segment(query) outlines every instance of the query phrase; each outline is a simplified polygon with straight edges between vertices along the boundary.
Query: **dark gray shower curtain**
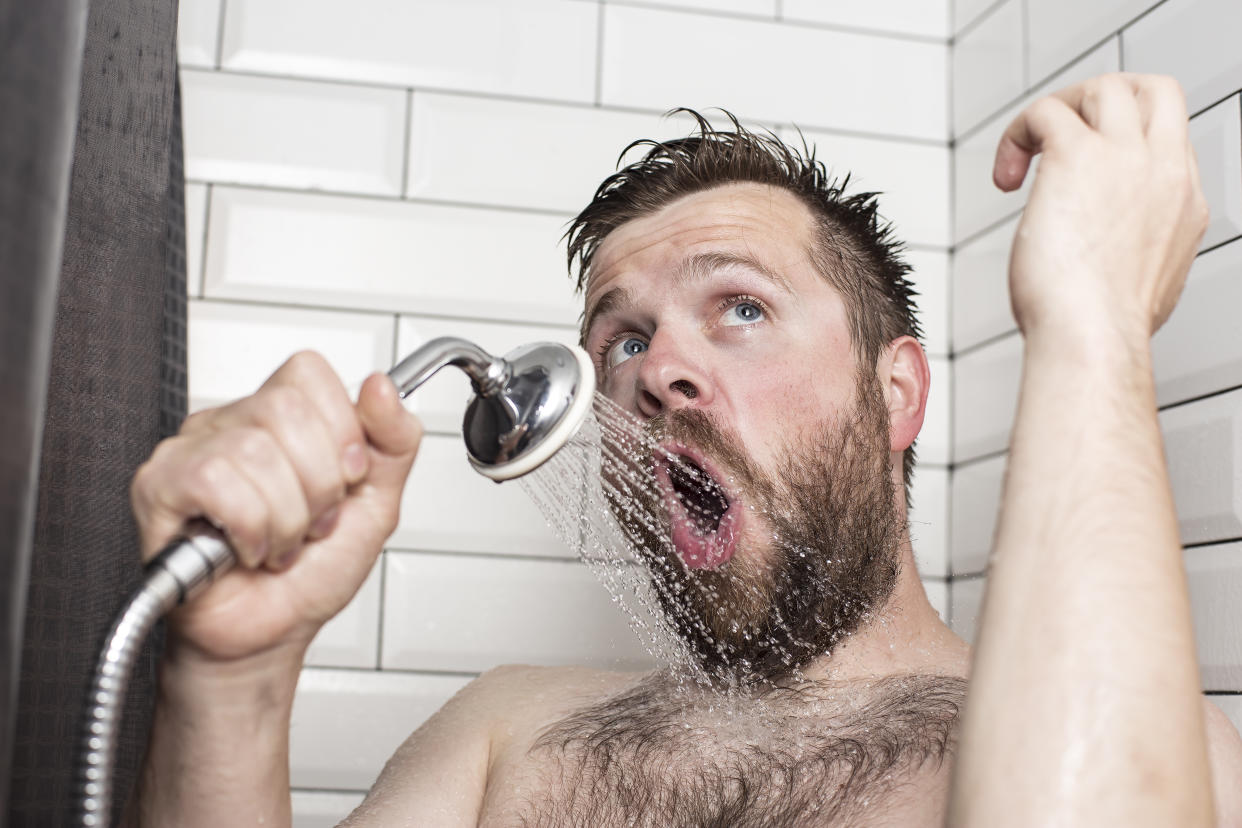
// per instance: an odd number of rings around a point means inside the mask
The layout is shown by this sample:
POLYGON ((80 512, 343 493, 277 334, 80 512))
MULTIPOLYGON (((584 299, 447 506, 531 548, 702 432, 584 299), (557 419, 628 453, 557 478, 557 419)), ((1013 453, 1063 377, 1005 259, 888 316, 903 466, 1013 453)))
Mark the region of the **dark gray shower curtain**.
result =
MULTIPOLYGON (((185 412, 185 268, 179 108, 175 56, 176 0, 0 0, 0 280, 0 389, 0 585, 5 591, 5 624, 0 663, 0 824, 42 826, 67 825, 74 808, 78 727, 87 684, 104 632, 140 574, 128 503, 128 480, 162 435, 174 432, 185 412)), ((148 650, 131 684, 116 775, 116 805, 123 804, 145 742, 153 684, 153 660, 148 650)))

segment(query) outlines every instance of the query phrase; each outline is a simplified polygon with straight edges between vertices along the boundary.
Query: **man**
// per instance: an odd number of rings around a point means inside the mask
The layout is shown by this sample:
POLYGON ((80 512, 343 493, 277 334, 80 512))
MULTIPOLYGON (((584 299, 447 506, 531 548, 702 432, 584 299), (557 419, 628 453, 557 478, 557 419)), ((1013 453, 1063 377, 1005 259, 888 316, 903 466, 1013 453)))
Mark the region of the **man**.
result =
MULTIPOLYGON (((743 688, 729 699, 669 679, 574 669, 498 668, 466 687, 398 750, 348 825, 863 825, 962 824, 1237 824, 1242 814, 1242 740, 1199 694, 1175 526, 1155 421, 1147 340, 1173 306, 1205 224, 1180 91, 1163 79, 1102 77, 1034 105, 1009 128, 997 159, 997 184, 1016 188, 1033 154, 1045 152, 1010 265, 1014 308, 1027 342, 1027 365, 994 567, 962 740, 955 743, 972 654, 931 609, 914 570, 902 493, 929 386, 903 266, 865 199, 848 199, 790 152, 754 136, 718 134, 654 149, 647 160, 609 180, 570 231, 586 292, 583 341, 596 356, 600 389, 688 462, 662 508, 674 588, 695 595, 672 620, 710 677, 743 688), (1143 594, 1110 586, 1124 548, 1143 594), (1081 483, 1066 482, 1055 459, 1082 471, 1081 483), (1065 433, 1079 434, 1068 457, 1056 446, 1065 433)), ((225 526, 244 565, 176 615, 170 629, 150 750, 134 817, 140 825, 288 824, 288 720, 302 656, 318 628, 349 601, 391 531, 421 432, 383 376, 367 380, 355 405, 320 358, 296 356, 250 398, 194 417, 137 474, 133 497, 147 557, 199 514, 225 526)))

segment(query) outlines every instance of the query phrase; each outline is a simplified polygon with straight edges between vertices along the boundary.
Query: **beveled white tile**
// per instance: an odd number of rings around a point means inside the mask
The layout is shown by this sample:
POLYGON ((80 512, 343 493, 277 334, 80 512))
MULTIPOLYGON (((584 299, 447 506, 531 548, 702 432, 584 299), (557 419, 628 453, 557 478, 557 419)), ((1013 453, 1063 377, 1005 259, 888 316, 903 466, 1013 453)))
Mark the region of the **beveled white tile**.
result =
MULTIPOLYGON (((815 146, 817 156, 835 176, 850 175, 850 192, 878 192, 879 213, 894 224, 897 238, 907 243, 943 247, 950 245, 950 231, 948 214, 950 153, 948 148, 909 142, 855 137, 804 129, 806 140, 815 146)), ((796 146, 801 142, 794 130, 785 127, 779 132, 786 142, 796 146)))
POLYGON ((924 579, 922 583, 930 603, 943 620, 947 622, 949 615, 949 589, 948 584, 945 580, 924 579))
POLYGON ((982 578, 971 578, 967 579, 954 579, 950 584, 951 621, 950 628, 969 643, 974 643, 978 627, 979 617, 986 580, 982 578))
POLYGON ((366 795, 362 792, 346 793, 331 791, 315 791, 293 790, 291 793, 293 828, 334 828, 360 804, 366 795))
POLYGON ((953 350, 957 352, 1016 329, 1011 307, 1008 285, 1009 257, 1018 222, 1015 218, 974 239, 954 252, 952 268, 952 318, 953 350))
POLYGON ((564 218, 476 208, 406 203, 375 199, 251 190, 220 186, 212 189, 205 292, 208 296, 456 316, 475 316, 503 320, 576 324, 581 305, 570 289, 559 244, 564 218))
POLYGON ((481 475, 469 463, 462 437, 430 434, 424 437, 414 469, 405 487, 398 528, 388 542, 390 548, 409 550, 482 552, 511 555, 532 555, 572 558, 578 553, 568 548, 556 537, 535 505, 516 481, 497 483, 481 475))
POLYGON ((1114 38, 1084 56, 1071 66, 1001 113, 957 144, 954 157, 955 241, 960 242, 1020 210, 1026 201, 1037 165, 1033 165, 1022 187, 1013 193, 1002 193, 992 182, 992 169, 998 143, 1009 123, 1031 103, 1050 92, 1097 75, 1118 71, 1120 63, 1118 39, 1114 38))
POLYGON ((502 663, 515 662, 545 665, 586 664, 605 668, 629 670, 650 668, 653 662, 624 615, 585 565, 571 561, 503 559, 487 557, 394 553, 387 555, 382 663, 384 667, 478 672, 502 663))
POLYGON ((1242 626, 1242 602, 1237 599, 1242 593, 1242 543, 1231 543, 1190 549, 1184 552, 1202 683, 1205 690, 1236 690, 1242 688, 1242 641, 1236 633, 1242 626))
POLYGON ((177 57, 179 65, 190 66, 214 67, 216 63, 219 37, 221 0, 181 0, 178 5, 177 57))
POLYGON ((1181 298, 1169 319, 1153 338, 1152 350, 1158 400, 1161 406, 1242 383, 1242 338, 1238 334, 1237 310, 1242 304, 1242 242, 1234 242, 1198 256, 1193 265, 1181 298))
POLYGON ((1122 32, 1126 71, 1173 75, 1182 85, 1186 94, 1188 110, 1193 113, 1238 90, 1242 85, 1242 52, 1237 47, 1237 32, 1242 29, 1242 4, 1234 0, 1182 0, 1163 3, 1122 32))
POLYGON ((197 180, 383 195, 401 194, 406 120, 406 93, 399 90, 187 70, 182 73, 185 130, 186 176, 197 180))
POLYGON ((1175 407, 1160 414, 1169 474, 1177 508, 1182 542, 1187 544, 1242 537, 1242 390, 1175 407))
POLYGON ((223 36, 223 68, 274 74, 592 102, 594 96, 598 6, 564 0, 526 0, 519 4, 497 0, 422 0, 416 3, 392 3, 385 0, 353 0, 344 19, 339 5, 328 0, 269 0, 229 4, 223 36))
POLYGON ((203 250, 205 238, 207 209, 209 188, 205 184, 191 183, 185 184, 185 200, 186 266, 187 292, 189 296, 200 296, 202 291, 203 267, 203 250))
POLYGON ((976 23, 979 19, 988 9, 997 4, 998 0, 952 0, 952 22, 953 32, 957 33, 967 26, 976 23))
POLYGON ((953 124, 954 134, 960 135, 1022 94, 1024 90, 1022 5, 1020 0, 1008 0, 997 8, 990 10, 982 21, 956 40, 952 50, 953 124))
POLYGON ((654 9, 605 5, 602 90, 602 103, 665 111, 675 106, 724 106, 742 117, 889 135, 944 140, 947 134, 947 45, 778 23, 769 23, 654 9), (851 82, 822 85, 813 95, 789 78, 849 78, 851 82))
POLYGON ((1016 411, 1021 378, 1023 338, 1015 334, 959 357, 954 362, 954 404, 953 457, 958 464, 984 455, 1004 450, 1007 446, 1016 411))
POLYGON ((929 355, 944 356, 949 355, 949 253, 937 251, 915 250, 907 252, 906 259, 912 268, 911 279, 919 295, 915 299, 922 328, 925 349, 929 355))
POLYGON ((1074 0, 1040 0, 1026 3, 1029 49, 1028 53, 1029 79, 1037 83, 1104 39, 1114 35, 1125 25, 1151 7, 1158 4, 1158 0, 1095 0, 1085 3, 1074 0))
POLYGON ((949 470, 927 466, 921 464, 916 466, 911 487, 912 506, 908 518, 916 565, 921 576, 933 578, 942 578, 948 575, 947 546, 949 519, 949 470))
MULTIPOLYGON (((576 344, 578 336, 577 328, 506 324, 464 320, 449 320, 426 317, 402 316, 397 326, 397 352, 400 359, 431 339, 444 336, 460 337, 475 343, 491 354, 502 356, 518 346, 539 341, 551 341, 569 345, 576 344)), ((473 395, 469 379, 464 373, 453 368, 447 368, 440 371, 406 400, 406 407, 419 416, 427 430, 459 434, 467 403, 473 395)))
POLYGON ((1006 455, 958 466, 954 469, 952 478, 951 571, 954 576, 982 573, 986 570, 998 520, 1003 488, 1004 473, 1008 459, 1006 455))
POLYGON ((1210 223, 1200 244, 1200 249, 1213 246, 1242 234, 1242 109, 1239 96, 1232 96, 1191 120, 1189 128, 1190 137, 1196 152, 1203 192, 1211 213, 1210 223))
POLYGON ((339 613, 325 624, 313 641, 306 655, 305 664, 309 666, 330 667, 376 668, 378 664, 378 644, 381 568, 383 562, 377 562, 351 602, 339 613))
POLYGON ((953 395, 954 370, 948 358, 930 357, 929 362, 931 386, 928 395, 923 426, 918 436, 917 449, 920 462, 935 465, 948 465, 952 456, 950 440, 950 407, 953 395))
MULTIPOLYGON (((681 9, 751 15, 757 17, 774 18, 777 6, 777 0, 658 0, 658 5, 681 9)), ((637 5, 650 4, 649 0, 639 0, 633 3, 628 0, 606 0, 611 5, 637 5)))
POLYGON ((369 789, 387 760, 406 738, 469 681, 469 677, 407 674, 356 670, 330 670, 309 668, 302 671, 293 707, 290 734, 290 770, 292 787, 364 791, 369 789))
POLYGON ((390 315, 337 312, 194 300, 188 304, 188 374, 191 411, 233 400, 253 393, 289 357, 300 350, 315 350, 326 358, 352 395, 370 373, 389 368, 392 351, 394 320, 390 315))
POLYGON ((782 17, 787 20, 803 20, 826 24, 947 39, 949 32, 949 0, 872 0, 868 2, 825 2, 821 0, 782 0, 782 17))

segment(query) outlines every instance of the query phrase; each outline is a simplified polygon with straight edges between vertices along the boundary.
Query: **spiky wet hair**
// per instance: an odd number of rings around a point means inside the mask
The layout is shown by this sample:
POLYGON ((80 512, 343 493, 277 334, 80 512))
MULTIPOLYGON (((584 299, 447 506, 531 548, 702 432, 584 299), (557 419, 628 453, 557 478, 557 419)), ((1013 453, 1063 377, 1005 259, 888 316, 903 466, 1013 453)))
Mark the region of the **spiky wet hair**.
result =
MULTIPOLYGON (((730 112, 721 111, 733 129, 717 130, 697 111, 679 107, 667 114, 685 113, 697 121, 697 133, 671 141, 639 140, 624 148, 617 165, 636 147, 650 147, 642 158, 623 167, 602 182, 589 205, 578 214, 566 232, 569 270, 580 291, 585 288, 597 250, 610 233, 630 220, 651 214, 682 197, 731 183, 750 182, 784 188, 807 206, 817 225, 817 243, 809 253, 816 268, 843 297, 851 328, 852 344, 863 365, 873 365, 889 342, 906 334, 921 339, 909 266, 903 259, 904 245, 894 237, 892 225, 878 215, 877 192, 846 193, 850 175, 834 179, 803 138, 801 151, 785 143, 772 133, 758 134, 745 129, 730 112)), ((913 445, 904 453, 903 476, 908 496, 915 455, 913 445)))

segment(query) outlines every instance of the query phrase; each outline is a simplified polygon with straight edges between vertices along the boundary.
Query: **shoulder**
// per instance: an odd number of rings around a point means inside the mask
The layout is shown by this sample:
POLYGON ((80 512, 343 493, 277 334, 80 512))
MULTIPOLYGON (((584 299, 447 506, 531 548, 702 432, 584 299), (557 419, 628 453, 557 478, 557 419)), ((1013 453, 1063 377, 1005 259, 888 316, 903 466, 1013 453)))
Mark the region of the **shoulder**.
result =
POLYGON ((470 707, 474 715, 483 717, 492 723, 511 730, 515 716, 543 719, 563 716, 575 709, 631 687, 646 674, 617 672, 578 667, 545 667, 513 664, 497 667, 485 672, 463 689, 453 701, 470 707))
MULTIPOLYGON (((1218 828, 1242 828, 1242 738, 1233 723, 1223 710, 1209 698, 1204 697, 1205 722, 1218 828)), ((1242 704, 1238 704, 1238 710, 1242 714, 1242 704)))

